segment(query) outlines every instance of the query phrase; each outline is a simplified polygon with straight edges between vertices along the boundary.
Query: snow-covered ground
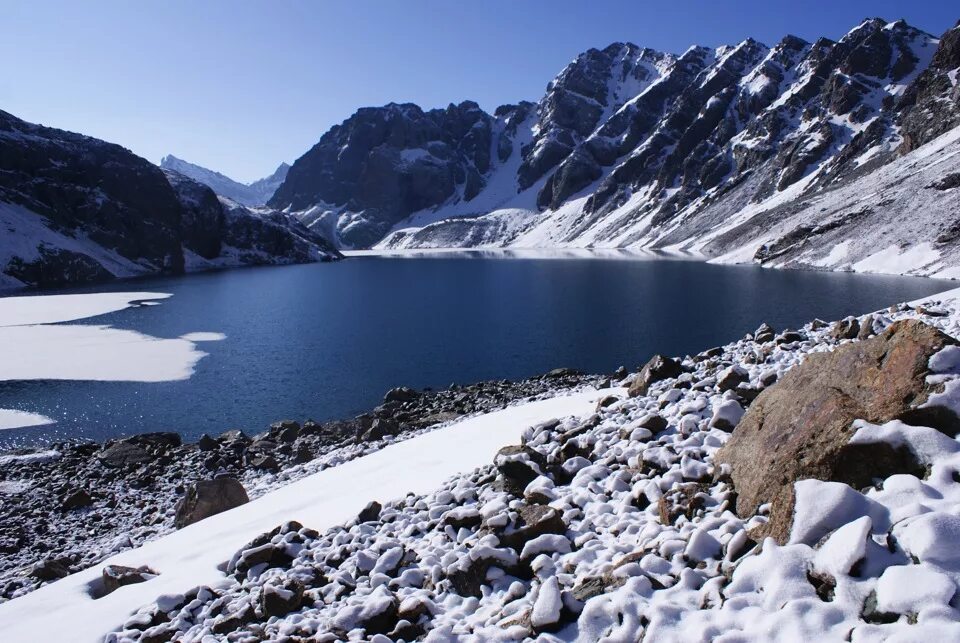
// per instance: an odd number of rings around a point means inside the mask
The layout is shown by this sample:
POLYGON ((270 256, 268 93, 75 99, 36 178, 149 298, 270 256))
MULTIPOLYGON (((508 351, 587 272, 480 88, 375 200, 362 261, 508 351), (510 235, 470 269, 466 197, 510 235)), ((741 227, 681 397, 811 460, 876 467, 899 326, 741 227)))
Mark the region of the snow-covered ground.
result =
MULTIPOLYGON (((198 361, 207 354, 196 348, 196 342, 222 340, 224 335, 216 333, 190 333, 180 338, 166 339, 153 337, 134 331, 114 328, 107 325, 61 324, 121 310, 132 306, 158 303, 171 294, 150 292, 116 292, 108 293, 14 297, 0 297, 0 381, 27 380, 83 380, 156 382, 186 379, 191 376, 198 361)), ((0 428, 13 428, 52 423, 48 418, 22 411, 0 410, 0 428)))
POLYGON ((599 398, 616 390, 590 391, 524 404, 465 420, 409 440, 394 444, 377 452, 313 474, 240 507, 197 523, 139 548, 122 553, 102 563, 132 566, 148 565, 160 575, 147 583, 129 586, 96 600, 90 596, 91 587, 100 576, 101 565, 71 576, 0 606, 4 642, 34 642, 38 636, 49 641, 99 641, 108 630, 118 627, 140 606, 166 594, 174 596, 197 585, 223 585, 222 566, 240 546, 277 524, 294 519, 321 529, 345 522, 355 515, 371 499, 392 500, 405 493, 426 494, 455 474, 489 463, 500 447, 517 442, 523 429, 552 418, 589 412, 599 398))

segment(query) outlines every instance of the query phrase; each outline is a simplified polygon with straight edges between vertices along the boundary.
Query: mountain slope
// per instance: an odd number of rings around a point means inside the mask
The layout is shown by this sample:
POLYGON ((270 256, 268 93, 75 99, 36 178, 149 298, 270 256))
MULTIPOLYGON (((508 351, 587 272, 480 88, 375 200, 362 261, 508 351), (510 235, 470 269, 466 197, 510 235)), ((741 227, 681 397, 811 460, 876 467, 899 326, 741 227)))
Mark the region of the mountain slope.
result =
POLYGON ((176 173, 167 173, 120 146, 70 132, 28 123, 0 110, 0 226, 4 231, 0 241, 0 288, 31 286, 57 286, 154 273, 177 274, 204 267, 309 261, 334 258, 340 255, 322 238, 282 213, 248 209, 231 202, 222 202, 209 188, 176 173))
POLYGON ((243 205, 254 207, 264 205, 274 194, 285 178, 290 166, 283 162, 273 174, 249 184, 240 183, 222 174, 188 162, 171 155, 167 155, 161 159, 160 168, 170 170, 186 176, 211 188, 216 194, 226 197, 243 205))
MULTIPOLYGON (((789 35, 771 47, 750 39, 721 48, 692 47, 679 56, 619 43, 582 53, 551 82, 539 103, 500 108, 490 116, 471 103, 425 112, 411 105, 364 109, 326 134, 314 149, 296 161, 271 203, 332 234, 341 246, 391 248, 496 246, 661 248, 732 260, 815 267, 834 245, 865 230, 889 235, 882 248, 896 244, 898 251, 929 242, 936 258, 906 270, 927 274, 941 271, 955 260, 950 243, 926 238, 928 229, 951 226, 956 201, 950 189, 924 191, 924 225, 901 225, 908 198, 894 212, 874 204, 872 221, 886 216, 888 223, 834 226, 832 235, 815 234, 806 241, 804 254, 778 260, 757 250, 770 238, 769 227, 816 197, 853 184, 946 134, 940 145, 948 157, 957 144, 950 131, 960 124, 960 29, 954 27, 939 39, 902 22, 869 18, 837 41, 822 38, 812 43, 789 35), (469 112, 470 129, 448 127, 462 111, 469 112)), ((934 183, 953 170, 949 161, 923 170, 923 180, 934 183)), ((834 268, 855 270, 874 239, 834 268)), ((911 160, 877 177, 896 185, 911 160)), ((862 267, 900 272, 900 263, 869 262, 862 267)), ((791 217, 795 227, 816 216, 791 217)))

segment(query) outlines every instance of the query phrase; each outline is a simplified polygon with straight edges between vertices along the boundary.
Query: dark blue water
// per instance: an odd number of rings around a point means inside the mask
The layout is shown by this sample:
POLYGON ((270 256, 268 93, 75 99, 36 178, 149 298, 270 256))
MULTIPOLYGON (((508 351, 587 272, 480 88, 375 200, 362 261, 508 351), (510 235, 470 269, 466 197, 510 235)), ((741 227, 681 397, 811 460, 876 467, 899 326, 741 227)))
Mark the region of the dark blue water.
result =
POLYGON ((378 404, 386 390, 395 386, 438 387, 487 379, 522 378, 563 366, 599 373, 643 363, 652 353, 689 354, 736 339, 765 321, 779 328, 799 325, 815 317, 834 319, 945 290, 952 283, 923 279, 773 270, 744 266, 716 266, 692 261, 583 259, 504 259, 451 256, 418 259, 363 257, 330 264, 236 270, 174 278, 151 279, 69 291, 144 290, 174 293, 160 305, 130 309, 90 319, 168 339, 195 331, 222 331, 228 339, 198 345, 210 355, 201 360, 191 380, 165 383, 0 382, 0 407, 36 412, 58 420, 56 425, 0 432, 0 447, 76 437, 98 440, 145 431, 175 430, 190 439, 236 427, 255 432, 282 418, 323 420, 353 415, 378 404))

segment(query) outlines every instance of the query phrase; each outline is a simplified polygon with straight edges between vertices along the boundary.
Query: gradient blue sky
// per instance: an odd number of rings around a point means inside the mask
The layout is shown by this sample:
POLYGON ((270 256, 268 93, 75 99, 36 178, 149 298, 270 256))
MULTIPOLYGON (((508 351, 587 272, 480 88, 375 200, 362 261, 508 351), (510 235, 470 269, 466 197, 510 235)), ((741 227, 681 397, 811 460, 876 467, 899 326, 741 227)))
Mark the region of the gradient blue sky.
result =
POLYGON ((538 0, 434 1, 194 1, 0 0, 3 36, 0 40, 0 108, 27 120, 81 132, 121 144, 154 162, 168 152, 247 182, 270 173, 280 161, 293 162, 331 126, 345 119, 360 106, 409 101, 428 108, 472 98, 488 111, 503 103, 538 99, 548 81, 581 51, 624 40, 666 51, 681 52, 694 43, 711 46, 736 43, 749 35, 771 45, 788 32, 811 40, 821 35, 837 38, 868 16, 902 19, 938 35, 960 19, 960 6, 947 0, 885 1, 840 0, 695 2, 679 0, 640 2, 538 0))

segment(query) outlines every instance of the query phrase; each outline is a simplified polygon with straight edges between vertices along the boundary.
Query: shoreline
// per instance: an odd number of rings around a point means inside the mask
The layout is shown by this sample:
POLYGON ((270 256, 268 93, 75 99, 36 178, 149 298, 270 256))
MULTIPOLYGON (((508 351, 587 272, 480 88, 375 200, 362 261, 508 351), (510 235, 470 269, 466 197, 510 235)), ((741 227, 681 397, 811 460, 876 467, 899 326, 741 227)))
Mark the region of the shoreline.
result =
POLYGON ((960 277, 948 277, 897 272, 858 271, 808 265, 765 265, 755 261, 721 261, 722 257, 710 257, 697 252, 662 248, 631 248, 621 247, 601 248, 565 247, 491 247, 400 248, 339 250, 341 257, 324 259, 308 262, 206 267, 189 270, 181 274, 140 274, 117 277, 113 279, 95 282, 71 284, 45 288, 30 286, 0 287, 0 298, 11 296, 45 295, 75 292, 79 289, 104 287, 114 284, 134 284, 141 281, 160 279, 181 279, 193 276, 238 270, 330 264, 354 258, 373 257, 396 258, 440 258, 457 256, 488 255, 492 258, 517 259, 584 259, 632 261, 692 261, 716 266, 737 267, 757 267, 765 269, 821 273, 852 274, 863 276, 902 277, 947 281, 960 281, 960 277))

